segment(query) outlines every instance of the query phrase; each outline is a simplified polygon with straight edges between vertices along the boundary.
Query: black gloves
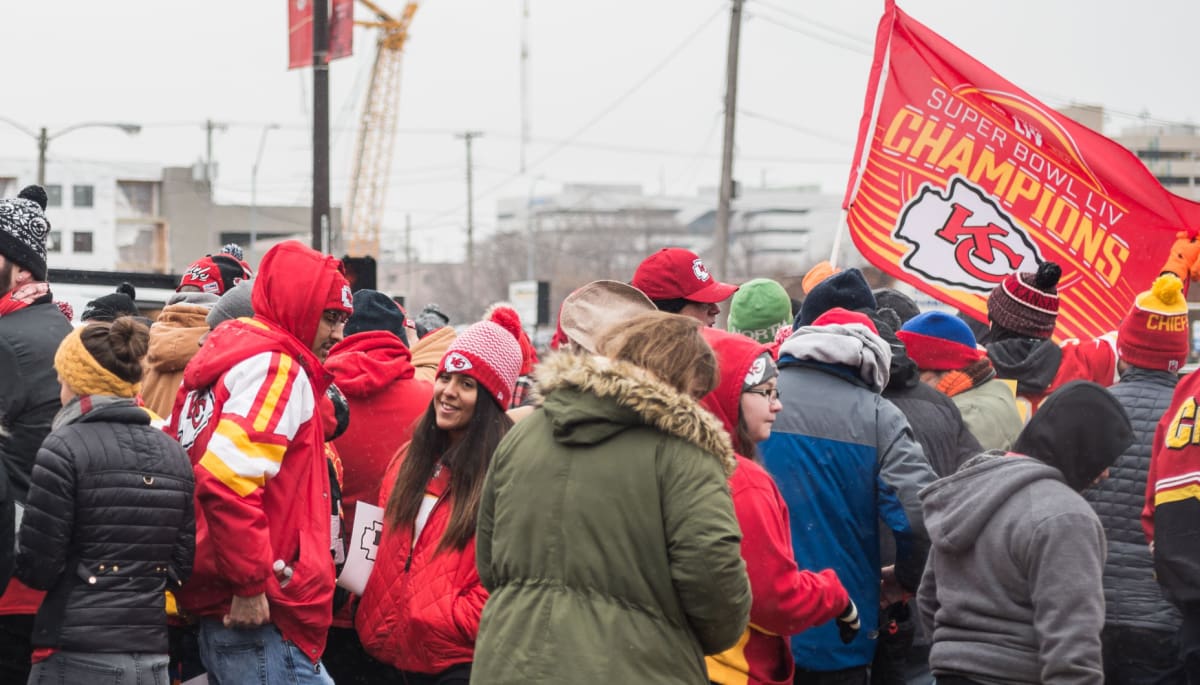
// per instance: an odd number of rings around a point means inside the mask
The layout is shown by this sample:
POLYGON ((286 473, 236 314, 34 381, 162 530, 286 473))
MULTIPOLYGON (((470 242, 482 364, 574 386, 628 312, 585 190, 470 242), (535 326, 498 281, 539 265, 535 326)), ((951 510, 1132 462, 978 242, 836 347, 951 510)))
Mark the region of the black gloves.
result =
POLYGON ((843 644, 848 644, 854 641, 860 629, 860 622, 858 612, 856 607, 851 599, 843 613, 836 620, 840 638, 843 644))

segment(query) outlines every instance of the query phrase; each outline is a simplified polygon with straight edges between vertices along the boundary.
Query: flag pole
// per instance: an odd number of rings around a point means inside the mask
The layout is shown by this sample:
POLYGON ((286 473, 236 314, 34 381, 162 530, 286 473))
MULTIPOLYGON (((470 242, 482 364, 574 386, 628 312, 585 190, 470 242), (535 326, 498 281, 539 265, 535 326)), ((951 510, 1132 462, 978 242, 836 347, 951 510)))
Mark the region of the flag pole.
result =
POLYGON ((829 261, 835 268, 840 250, 843 234, 848 228, 848 208, 853 204, 860 187, 869 156, 872 138, 877 124, 885 87, 890 71, 890 48, 896 25, 896 8, 894 0, 885 0, 885 12, 889 14, 891 19, 886 42, 883 50, 881 66, 877 81, 869 123, 864 131, 854 174, 854 182, 851 190, 846 199, 839 217, 829 261))
POLYGON ((846 231, 848 227, 847 217, 849 212, 843 208, 840 213, 837 225, 830 257, 829 262, 831 266, 836 268, 843 235, 846 231))

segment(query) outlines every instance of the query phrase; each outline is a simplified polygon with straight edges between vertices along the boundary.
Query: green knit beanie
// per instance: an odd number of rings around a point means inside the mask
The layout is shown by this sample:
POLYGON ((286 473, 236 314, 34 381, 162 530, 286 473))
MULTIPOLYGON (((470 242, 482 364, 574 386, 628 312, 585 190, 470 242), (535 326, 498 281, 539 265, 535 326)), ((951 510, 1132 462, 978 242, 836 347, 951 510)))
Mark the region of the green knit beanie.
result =
POLYGON ((763 344, 773 344, 777 332, 783 326, 789 325, 792 320, 791 299, 784 287, 772 279, 758 278, 743 284, 733 296, 730 306, 728 321, 728 330, 751 338, 763 344))

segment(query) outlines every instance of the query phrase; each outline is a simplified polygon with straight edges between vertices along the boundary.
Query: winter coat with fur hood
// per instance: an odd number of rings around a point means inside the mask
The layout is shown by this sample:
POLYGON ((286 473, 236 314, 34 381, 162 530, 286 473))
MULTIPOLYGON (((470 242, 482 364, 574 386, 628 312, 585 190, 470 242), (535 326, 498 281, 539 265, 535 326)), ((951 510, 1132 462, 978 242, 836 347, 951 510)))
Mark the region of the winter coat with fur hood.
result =
MULTIPOLYGON (((862 324, 800 327, 780 348, 778 386, 784 399, 769 439, 759 445, 766 469, 775 479, 791 514, 792 544, 799 567, 811 569, 833 568, 857 606, 864 627, 877 625, 881 574, 878 520, 886 522, 896 543, 896 575, 901 584, 913 590, 919 582, 928 543, 918 497, 919 490, 934 481, 934 473, 902 412, 879 394, 889 380, 890 349, 888 344, 862 324)), ((836 626, 828 623, 792 637, 791 645, 798 669, 829 671, 863 667, 872 662, 876 645, 872 630, 862 630, 851 644, 842 644, 836 626)))
POLYGON ((752 599, 740 548, 741 537, 726 479, 737 463, 728 437, 716 419, 692 400, 631 363, 560 353, 542 363, 535 373, 544 405, 510 431, 495 453, 483 490, 476 541, 479 576, 491 595, 482 615, 471 681, 483 685, 506 683, 708 683, 703 654, 726 651, 744 634, 752 599))
POLYGON ((747 446, 739 445, 737 433, 745 378, 755 360, 772 350, 748 337, 705 327, 702 333, 717 355, 721 378, 718 388, 704 397, 700 403, 721 420, 732 437, 737 456, 737 467, 729 481, 736 515, 743 534, 741 549, 752 591, 750 625, 735 647, 706 659, 710 681, 724 685, 784 685, 793 681, 794 665, 787 637, 831 620, 845 610, 850 598, 833 570, 810 571, 798 569, 793 552, 787 507, 773 479, 758 463, 741 455, 747 446))
POLYGON ((162 418, 169 417, 182 382, 185 367, 200 349, 199 340, 210 331, 205 319, 211 308, 206 306, 181 302, 166 306, 150 329, 149 347, 145 362, 146 373, 142 383, 141 396, 146 407, 162 418))

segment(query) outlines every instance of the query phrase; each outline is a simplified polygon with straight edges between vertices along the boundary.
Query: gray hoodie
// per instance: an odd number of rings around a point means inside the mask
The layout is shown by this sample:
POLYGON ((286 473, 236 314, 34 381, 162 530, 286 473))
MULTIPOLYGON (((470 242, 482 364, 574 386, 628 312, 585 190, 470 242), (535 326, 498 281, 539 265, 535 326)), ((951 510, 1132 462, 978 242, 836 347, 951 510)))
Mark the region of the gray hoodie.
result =
POLYGON ((1106 537, 1097 516, 1083 498, 1064 483, 1061 471, 1033 458, 989 451, 968 461, 959 471, 921 491, 926 524, 933 544, 919 592, 922 622, 934 635, 929 665, 935 675, 960 675, 983 683, 1101 684, 1103 680, 1100 633, 1106 619, 1102 580, 1106 537))

